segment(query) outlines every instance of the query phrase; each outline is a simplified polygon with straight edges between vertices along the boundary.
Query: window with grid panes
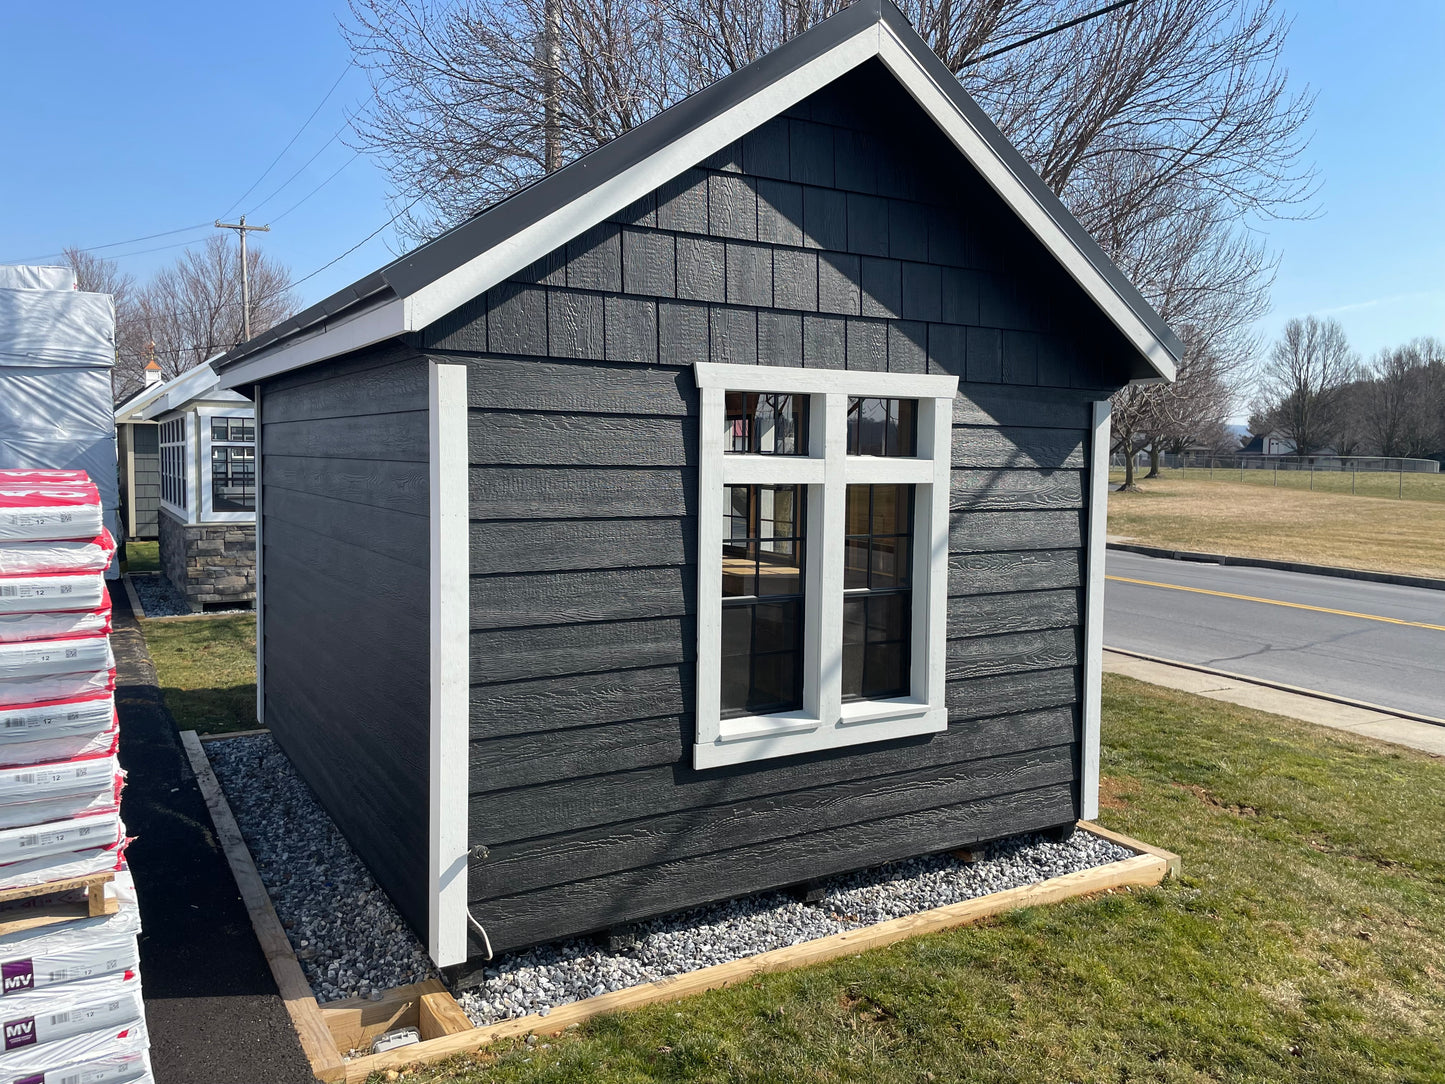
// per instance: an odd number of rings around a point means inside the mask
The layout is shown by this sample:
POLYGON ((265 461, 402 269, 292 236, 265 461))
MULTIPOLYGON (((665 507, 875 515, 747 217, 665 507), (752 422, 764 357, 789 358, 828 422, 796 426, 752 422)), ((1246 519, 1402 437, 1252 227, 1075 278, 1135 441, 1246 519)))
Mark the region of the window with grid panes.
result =
POLYGON ((249 512, 255 510, 255 435, 254 418, 216 415, 209 418, 210 433, 211 505, 212 512, 249 512))
POLYGON ((947 534, 947 481, 953 377, 857 372, 836 372, 699 364, 694 368, 702 394, 701 527, 696 766, 705 767, 928 732, 946 727, 943 693, 947 534))

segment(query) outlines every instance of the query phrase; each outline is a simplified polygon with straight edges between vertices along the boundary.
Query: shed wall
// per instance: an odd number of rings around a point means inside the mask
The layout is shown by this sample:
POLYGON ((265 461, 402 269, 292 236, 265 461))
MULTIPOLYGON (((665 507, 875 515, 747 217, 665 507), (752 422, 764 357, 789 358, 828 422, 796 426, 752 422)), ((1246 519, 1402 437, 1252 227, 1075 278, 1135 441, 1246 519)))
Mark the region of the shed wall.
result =
POLYGON ((136 539, 153 539, 158 537, 160 490, 159 434, 157 425, 150 423, 140 423, 126 426, 130 433, 133 462, 133 489, 125 495, 133 511, 136 539))
POLYGON ((424 358, 393 347, 306 369, 262 386, 262 545, 265 723, 407 920, 425 937, 427 918, 429 561, 427 368, 424 358))
POLYGON ((470 836, 490 853, 471 867, 469 898, 497 950, 884 861, 1068 822, 1078 815, 1082 604, 1090 405, 1123 383, 1122 340, 877 65, 869 65, 427 330, 418 346, 468 360, 471 422, 472 701, 470 836), (955 373, 962 378, 954 415, 948 666, 950 729, 939 735, 701 772, 692 770, 698 398, 689 366, 702 361, 955 373))

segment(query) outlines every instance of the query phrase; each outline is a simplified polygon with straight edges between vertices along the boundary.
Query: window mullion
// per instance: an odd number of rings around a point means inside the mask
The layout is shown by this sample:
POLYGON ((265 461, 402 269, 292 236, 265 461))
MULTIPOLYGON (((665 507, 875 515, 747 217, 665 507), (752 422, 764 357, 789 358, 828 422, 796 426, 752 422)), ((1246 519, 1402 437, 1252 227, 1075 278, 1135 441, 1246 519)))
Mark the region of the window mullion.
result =
POLYGON ((809 624, 818 631, 817 660, 819 718, 825 727, 835 727, 841 719, 842 686, 843 602, 845 565, 847 416, 848 398, 846 394, 830 393, 825 395, 825 409, 813 416, 822 415, 823 479, 818 489, 820 501, 819 530, 810 535, 819 573, 818 586, 808 599, 809 624))

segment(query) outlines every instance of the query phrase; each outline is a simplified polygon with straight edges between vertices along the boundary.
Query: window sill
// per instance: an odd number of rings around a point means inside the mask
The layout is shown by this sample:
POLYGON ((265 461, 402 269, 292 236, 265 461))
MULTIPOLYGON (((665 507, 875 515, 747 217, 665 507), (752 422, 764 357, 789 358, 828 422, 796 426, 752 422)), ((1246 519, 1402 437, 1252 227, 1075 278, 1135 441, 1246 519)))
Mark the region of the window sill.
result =
POLYGON ((719 727, 719 742, 730 742, 766 738, 776 735, 791 734, 815 730, 822 724, 820 719, 802 712, 786 712, 768 715, 739 717, 721 720, 719 727))
POLYGON ((903 697, 884 700, 863 700, 847 702, 842 705, 840 725, 847 726, 857 724, 916 718, 928 714, 930 706, 927 702, 913 697, 903 697))
POLYGON ((870 711, 866 718, 857 710, 834 726, 822 726, 820 720, 795 713, 727 720, 722 723, 722 733, 716 742, 694 744, 693 763, 696 770, 763 761, 779 757, 799 755, 837 748, 851 748, 866 756, 866 744, 939 732, 948 729, 947 712, 942 705, 928 705, 912 700, 859 703, 848 707, 870 711))

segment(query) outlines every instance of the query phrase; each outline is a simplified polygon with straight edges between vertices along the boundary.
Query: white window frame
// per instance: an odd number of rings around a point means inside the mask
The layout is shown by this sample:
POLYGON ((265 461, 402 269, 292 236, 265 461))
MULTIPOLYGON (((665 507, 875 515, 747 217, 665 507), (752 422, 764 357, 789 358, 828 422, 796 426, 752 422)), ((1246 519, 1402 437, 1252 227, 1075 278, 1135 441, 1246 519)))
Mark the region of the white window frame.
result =
MULTIPOLYGON (((198 481, 200 494, 199 522, 212 523, 250 523, 256 520, 256 510, 235 512, 217 512, 213 507, 211 460, 213 443, 212 434, 212 420, 216 418, 236 419, 251 422, 253 427, 253 440, 249 443, 254 455, 257 443, 254 437, 255 413, 253 408, 230 406, 226 407, 198 407, 194 413, 199 431, 198 481)), ((245 447, 249 442, 239 441, 215 442, 225 447, 245 447)), ((259 479, 259 457, 255 460, 258 483, 259 479)))
POLYGON ((160 419, 158 423, 160 436, 160 462, 162 485, 161 506, 183 522, 191 522, 190 506, 195 492, 193 448, 194 417, 188 413, 160 419), (179 480, 183 502, 179 505, 169 500, 165 495, 167 478, 167 449, 179 449, 181 470, 179 480), (177 441, 166 439, 167 428, 174 423, 180 423, 181 440, 177 441))
POLYGON ((948 725, 945 705, 949 498, 952 410, 958 377, 948 376, 695 363, 694 376, 701 395, 698 590, 698 657, 694 767, 701 769, 941 731, 948 725), (725 485, 807 485, 803 649, 804 702, 798 711, 721 719, 722 559, 725 485), (842 670, 846 488, 851 484, 907 484, 915 486, 910 696, 897 698, 842 702, 842 670), (803 456, 733 454, 724 452, 727 392, 809 395, 809 455, 803 456), (909 458, 847 455, 847 410, 849 397, 917 399, 917 456, 909 458))

